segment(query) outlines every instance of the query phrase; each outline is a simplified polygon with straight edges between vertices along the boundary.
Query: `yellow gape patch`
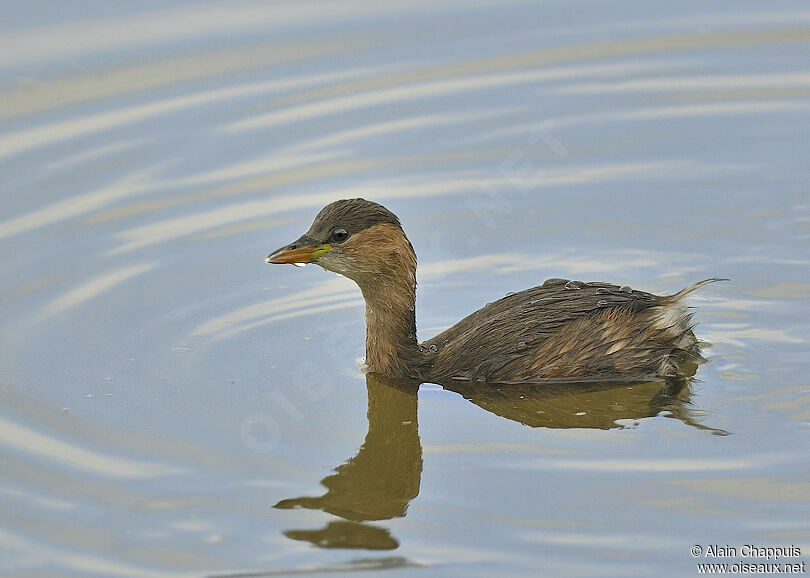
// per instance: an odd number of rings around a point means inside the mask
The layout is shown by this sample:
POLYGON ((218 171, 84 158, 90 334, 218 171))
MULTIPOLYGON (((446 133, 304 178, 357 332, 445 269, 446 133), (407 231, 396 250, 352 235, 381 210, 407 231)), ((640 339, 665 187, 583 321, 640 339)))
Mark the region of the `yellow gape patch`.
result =
POLYGON ((333 247, 329 244, 323 244, 316 248, 316 249, 311 255, 309 259, 309 264, 315 261, 324 254, 330 251, 333 247))

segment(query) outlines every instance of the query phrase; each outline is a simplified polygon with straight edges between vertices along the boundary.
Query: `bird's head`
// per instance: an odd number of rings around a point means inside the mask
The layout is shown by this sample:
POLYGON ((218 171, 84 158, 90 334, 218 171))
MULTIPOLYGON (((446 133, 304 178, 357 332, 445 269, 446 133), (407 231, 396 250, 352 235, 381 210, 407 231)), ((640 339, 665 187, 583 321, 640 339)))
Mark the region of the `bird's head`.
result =
POLYGON ((397 216, 381 205, 364 199, 357 198, 336 201, 326 206, 318 213, 308 231, 295 241, 271 253, 266 260, 269 264, 302 264, 315 263, 324 268, 352 279, 362 286, 373 283, 375 279, 398 273, 413 276, 416 264, 413 248, 404 233, 397 216))

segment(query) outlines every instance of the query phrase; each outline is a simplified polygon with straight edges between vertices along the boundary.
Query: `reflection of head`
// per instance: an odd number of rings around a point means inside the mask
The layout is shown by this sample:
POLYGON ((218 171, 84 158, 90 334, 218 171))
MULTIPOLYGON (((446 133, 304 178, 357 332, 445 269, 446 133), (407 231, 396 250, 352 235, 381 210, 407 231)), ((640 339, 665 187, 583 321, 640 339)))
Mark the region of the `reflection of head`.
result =
MULTIPOLYGON (((322 484, 329 490, 321 497, 305 497, 283 500, 276 504, 275 508, 288 509, 299 507, 321 510, 352 522, 388 519, 405 516, 408 504, 419 492, 422 467, 422 456, 417 424, 417 399, 415 386, 410 383, 383 382, 372 374, 367 376, 369 406, 368 416, 369 429, 363 445, 355 456, 335 469, 335 473, 323 479, 322 484)), ((325 538, 327 544, 336 544, 341 540, 373 543, 376 550, 396 546, 396 541, 384 530, 368 525, 336 522, 319 531, 289 531, 284 533, 292 538, 316 542, 325 538)))

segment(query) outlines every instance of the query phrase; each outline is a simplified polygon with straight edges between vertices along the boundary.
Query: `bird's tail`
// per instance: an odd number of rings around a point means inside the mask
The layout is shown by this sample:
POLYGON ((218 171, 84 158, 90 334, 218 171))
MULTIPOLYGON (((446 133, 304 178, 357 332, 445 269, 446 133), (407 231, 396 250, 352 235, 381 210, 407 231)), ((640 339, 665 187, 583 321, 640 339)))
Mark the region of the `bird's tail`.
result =
POLYGON ((686 287, 672 295, 664 297, 664 303, 673 303, 681 300, 688 295, 707 284, 724 281, 731 281, 727 278, 709 278, 694 283, 686 287))
POLYGON ((706 360, 701 353, 700 344, 693 333, 694 323, 692 319, 692 313, 682 301, 688 295, 707 284, 719 281, 726 281, 730 279, 718 278, 710 278, 692 284, 672 295, 663 297, 655 321, 659 328, 669 332, 675 346, 669 354, 665 355, 658 369, 658 374, 664 376, 693 376, 698 365, 706 360))

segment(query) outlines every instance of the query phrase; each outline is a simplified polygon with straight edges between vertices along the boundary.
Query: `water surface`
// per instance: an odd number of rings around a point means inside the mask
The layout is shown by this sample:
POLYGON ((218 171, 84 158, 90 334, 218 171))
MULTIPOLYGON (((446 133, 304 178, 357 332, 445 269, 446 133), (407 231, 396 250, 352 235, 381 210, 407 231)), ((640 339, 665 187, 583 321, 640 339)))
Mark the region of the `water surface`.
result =
POLYGON ((810 198, 807 185, 810 114, 810 12, 802 1, 648 4, 642 2, 389 2, 69 3, 37 12, 7 5, 0 27, 0 241, 0 573, 37 576, 187 576, 395 569, 399 575, 682 575, 696 571, 689 549, 696 544, 796 545, 810 553, 809 376, 810 198), (731 277, 732 283, 707 287, 694 297, 699 338, 712 344, 694 383, 674 390, 660 383, 548 391, 451 391, 427 383, 414 392, 362 374, 363 308, 357 287, 318 268, 268 267, 265 254, 302 234, 322 204, 355 195, 382 202, 400 217, 420 259, 417 315, 421 339, 434 335, 485 303, 553 277, 608 281, 668 293, 702 277, 731 277))

